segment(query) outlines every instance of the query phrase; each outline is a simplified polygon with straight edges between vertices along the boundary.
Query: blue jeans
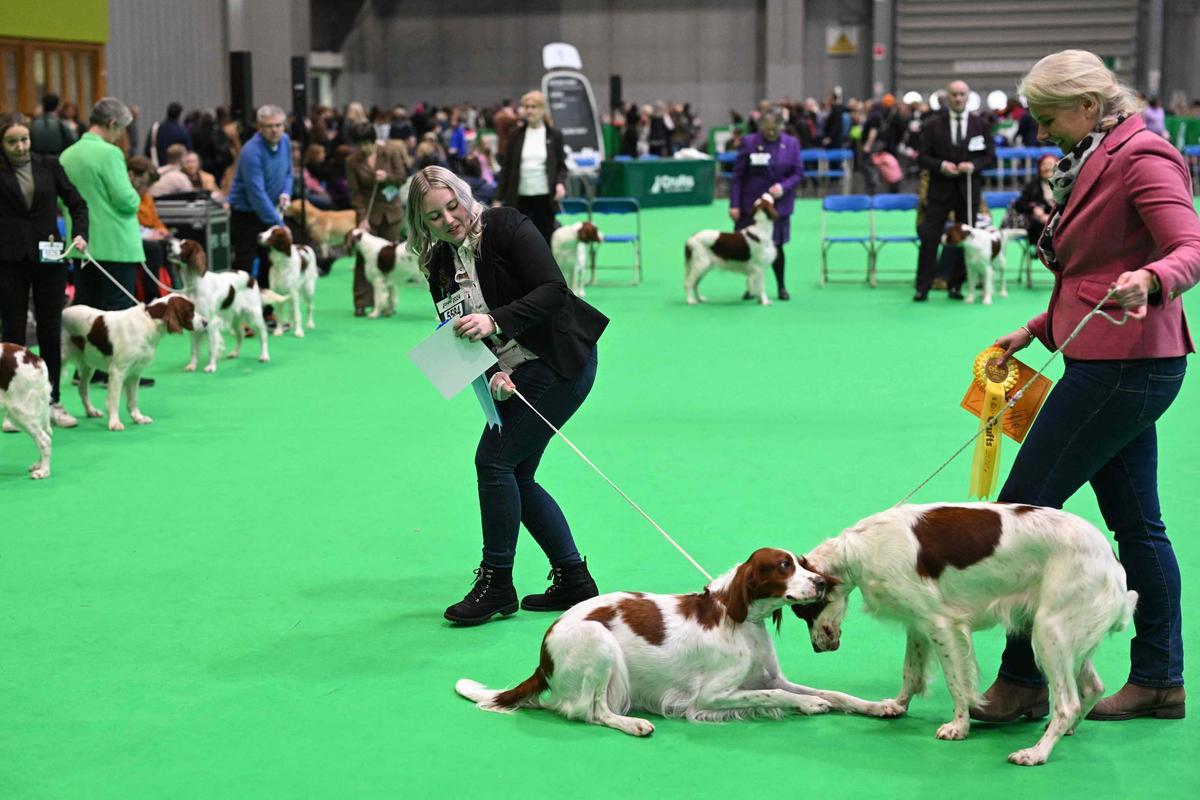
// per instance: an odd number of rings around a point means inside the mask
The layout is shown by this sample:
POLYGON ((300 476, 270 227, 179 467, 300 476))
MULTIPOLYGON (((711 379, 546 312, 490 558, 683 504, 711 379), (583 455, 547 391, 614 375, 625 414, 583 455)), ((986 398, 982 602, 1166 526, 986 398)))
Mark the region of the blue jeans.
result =
MULTIPOLYGON (((1185 356, 1169 358, 1119 361, 1083 361, 1067 358, 1065 373, 1048 397, 1014 464, 998 500, 1059 508, 1086 482, 1090 482, 1108 528, 1114 533, 1129 588, 1138 592, 1139 597, 1134 616, 1135 635, 1131 643, 1130 683, 1155 688, 1183 686, 1183 670, 1179 569, 1161 517, 1157 487, 1157 443, 1155 423, 1171 404, 1180 390, 1186 368, 1185 356)), ((999 674, 1011 682, 1027 686, 1044 686, 1028 637, 1010 633, 999 674)))
MULTIPOLYGON (((497 428, 485 428, 478 445, 475 458, 483 534, 483 560, 493 567, 512 567, 520 525, 524 524, 554 566, 581 562, 566 518, 554 499, 535 479, 535 472, 554 432, 517 397, 496 404, 504 425, 497 428)), ((511 376, 521 394, 556 427, 561 429, 583 402, 593 386, 597 367, 597 354, 594 349, 581 374, 572 380, 564 379, 538 358, 515 369, 511 376)))

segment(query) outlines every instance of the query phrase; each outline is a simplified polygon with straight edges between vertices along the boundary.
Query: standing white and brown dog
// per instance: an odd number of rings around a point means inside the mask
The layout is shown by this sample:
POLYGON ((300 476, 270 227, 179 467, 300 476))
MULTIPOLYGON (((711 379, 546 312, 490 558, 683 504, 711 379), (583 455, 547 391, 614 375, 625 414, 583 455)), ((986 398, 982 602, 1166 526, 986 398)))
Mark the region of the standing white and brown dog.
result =
POLYGON ((396 243, 357 228, 347 234, 346 243, 363 265, 365 277, 373 286, 374 302, 370 318, 395 315, 398 294, 397 283, 420 280, 424 284, 424 278, 419 268, 417 257, 410 251, 406 242, 396 243))
POLYGON ((120 397, 124 393, 129 413, 135 424, 151 424, 153 420, 139 411, 138 400, 139 379, 145 368, 153 361, 158 343, 164 333, 181 333, 185 330, 202 330, 207 322, 195 310, 195 304, 182 294, 173 293, 145 305, 141 304, 119 311, 102 311, 83 305, 73 305, 64 310, 62 318, 62 348, 64 365, 73 362, 79 373, 79 393, 88 417, 101 417, 101 412, 91 404, 88 390, 91 377, 97 369, 108 373, 106 405, 109 431, 125 430, 119 416, 120 397))
POLYGON ((206 255, 199 243, 192 240, 172 240, 171 258, 178 265, 184 284, 184 293, 195 302, 196 310, 208 323, 204 331, 194 330, 191 334, 191 357, 184 371, 194 371, 198 363, 201 341, 207 334, 209 357, 204 373, 216 372, 219 354, 224 348, 223 331, 233 331, 237 343, 227 356, 232 359, 239 357, 244 337, 243 326, 251 328, 260 340, 260 362, 266 363, 270 360, 267 331, 263 316, 264 294, 269 302, 279 303, 288 299, 270 291, 262 292, 253 277, 244 271, 208 272, 206 255))
POLYGON ((716 268, 747 275, 747 292, 763 305, 770 305, 764 286, 764 270, 770 267, 776 256, 776 247, 773 241, 773 225, 778 216, 771 196, 765 193, 755 203, 752 210, 753 224, 732 234, 713 229, 700 231, 689 238, 685 246, 685 294, 688 304, 693 305, 706 300, 698 291, 699 284, 706 274, 716 268))
POLYGON ((891 706, 790 683, 782 674, 765 620, 773 617, 778 623, 783 607, 820 600, 828 589, 825 579, 803 568, 796 556, 785 550, 766 548, 755 551, 748 560, 711 582, 702 593, 677 595, 619 592, 602 595, 575 605, 554 622, 543 638, 539 665, 529 679, 507 691, 494 691, 466 678, 457 682, 455 691, 489 711, 507 712, 519 707, 549 708, 568 718, 611 727, 631 735, 646 736, 655 730, 649 720, 625 715, 631 707, 689 720, 724 720, 763 716, 778 717, 788 711, 814 715, 834 709, 877 716, 895 716, 891 706))
POLYGON ((818 546, 800 561, 808 569, 831 579, 828 595, 816 604, 792 609, 809 623, 812 645, 817 652, 837 650, 850 592, 859 587, 867 612, 901 622, 908 629, 901 693, 885 702, 897 715, 906 711, 912 697, 926 689, 931 655, 938 657, 954 704, 953 719, 937 729, 938 739, 966 739, 970 726, 969 707, 980 703, 977 687, 978 670, 972 646, 971 631, 1001 624, 1009 631, 1029 632, 1039 666, 1050 684, 1051 720, 1037 744, 1010 754, 1009 761, 1021 765, 1042 765, 1061 736, 1071 733, 1102 696, 1103 686, 1090 659, 1108 633, 1122 629, 1130 622, 1138 595, 1127 589, 1125 572, 1104 535, 1084 519, 1057 509, 996 503, 902 505, 867 518, 818 546))
POLYGON ((274 335, 279 336, 283 334, 283 306, 290 306, 293 334, 300 339, 305 335, 301 320, 300 300, 304 299, 307 309, 307 329, 314 329, 314 299, 318 274, 315 253, 311 247, 306 245, 297 246, 293 244, 290 229, 286 226, 274 226, 259 234, 258 243, 267 248, 270 262, 269 280, 271 290, 287 299, 279 304, 280 310, 274 335))
POLYGON ((0 407, 6 422, 10 421, 19 429, 28 433, 38 447, 40 458, 28 470, 32 479, 43 479, 49 477, 50 471, 52 432, 50 414, 51 387, 48 370, 44 361, 25 347, 10 343, 0 343, 0 407))
POLYGON ((966 303, 974 303, 977 283, 982 286, 982 305, 992 305, 994 286, 998 278, 1000 298, 1007 297, 1005 269, 1006 265, 1005 248, 1008 240, 1026 235, 1022 230, 998 230, 994 228, 975 227, 956 222, 946 233, 944 239, 946 245, 958 247, 962 250, 966 269, 966 303))
POLYGON ((585 295, 585 275, 588 257, 589 245, 603 241, 603 235, 592 222, 582 221, 559 227, 553 233, 551 239, 551 249, 567 283, 574 294, 582 299, 585 295))

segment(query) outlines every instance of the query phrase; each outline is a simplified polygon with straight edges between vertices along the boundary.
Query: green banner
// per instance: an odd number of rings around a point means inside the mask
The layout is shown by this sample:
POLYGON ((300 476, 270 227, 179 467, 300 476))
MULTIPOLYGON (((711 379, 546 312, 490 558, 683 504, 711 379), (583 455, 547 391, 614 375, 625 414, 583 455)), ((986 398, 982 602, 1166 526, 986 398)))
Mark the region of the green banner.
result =
POLYGON ((706 205, 712 202, 714 194, 715 160, 650 159, 633 161, 618 161, 606 160, 601 166, 599 195, 611 197, 634 197, 642 207, 656 207, 686 205, 706 205))

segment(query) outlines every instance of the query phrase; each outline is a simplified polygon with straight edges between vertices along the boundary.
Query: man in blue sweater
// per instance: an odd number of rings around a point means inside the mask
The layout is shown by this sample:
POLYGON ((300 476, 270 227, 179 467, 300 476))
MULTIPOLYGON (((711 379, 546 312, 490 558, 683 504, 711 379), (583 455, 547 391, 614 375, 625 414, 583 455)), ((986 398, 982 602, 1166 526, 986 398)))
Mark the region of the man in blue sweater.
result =
POLYGON ((290 202, 289 194, 293 181, 290 139, 285 131, 285 113, 279 106, 265 105, 257 110, 257 133, 246 142, 239 154, 234 178, 228 198, 230 209, 230 234, 234 268, 251 272, 256 255, 261 255, 258 279, 264 287, 269 283, 266 254, 261 254, 257 239, 259 233, 273 226, 286 224, 280 211, 290 202))

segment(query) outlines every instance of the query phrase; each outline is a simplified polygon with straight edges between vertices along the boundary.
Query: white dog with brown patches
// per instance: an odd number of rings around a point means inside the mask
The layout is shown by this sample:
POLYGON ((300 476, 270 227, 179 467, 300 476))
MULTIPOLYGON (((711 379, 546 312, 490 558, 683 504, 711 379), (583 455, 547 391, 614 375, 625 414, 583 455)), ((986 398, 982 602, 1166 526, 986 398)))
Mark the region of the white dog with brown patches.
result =
POLYGON ((818 600, 826 592, 826 580, 802 568, 796 556, 788 551, 766 548, 755 551, 747 561, 714 580, 701 594, 661 595, 627 592, 605 594, 577 604, 562 615, 543 636, 540 664, 531 677, 513 689, 498 692, 466 678, 457 682, 456 691, 485 710, 505 712, 520 707, 549 708, 566 717, 614 728, 635 736, 648 736, 655 728, 648 720, 625 715, 631 707, 690 720, 721 720, 763 716, 779 717, 787 710, 811 715, 835 709, 879 716, 890 716, 893 707, 793 684, 782 675, 765 619, 773 616, 778 623, 783 607, 818 600))
POLYGON ((204 373, 216 372, 219 354, 224 348, 223 331, 233 331, 237 340, 227 357, 233 359, 239 357, 244 337, 243 326, 248 326, 256 333, 260 341, 260 362, 269 363, 268 337, 263 315, 263 301, 279 303, 287 299, 268 290, 261 291, 254 277, 243 271, 209 272, 204 249, 194 240, 172 240, 171 257, 178 266, 184 282, 184 293, 192 299, 196 306, 196 311, 209 322, 204 330, 194 330, 191 335, 191 357, 184 369, 189 372, 194 371, 198 363, 201 340, 207 336, 209 357, 204 373))
POLYGON ((571 291, 581 298, 585 297, 585 275, 589 245, 603 241, 603 235, 592 222, 582 221, 559 227, 553 232, 550 243, 552 252, 571 291))
POLYGON ((49 478, 52 435, 50 412, 51 387, 48 370, 44 361, 25 347, 10 343, 0 343, 0 412, 19 429, 28 433, 38 447, 40 458, 28 470, 32 479, 49 478))
POLYGON ((357 228, 348 233, 346 243, 363 265, 365 277, 373 286, 374 302, 369 318, 395 315, 398 293, 397 282, 419 280, 424 284, 424 277, 420 271, 416 255, 410 251, 406 242, 396 243, 357 228))
POLYGON ((121 311, 102 311, 83 305, 73 305, 64 310, 62 317, 62 349, 64 365, 73 362, 79 373, 79 393, 88 417, 101 417, 101 412, 91 404, 88 391, 91 377, 97 369, 108 372, 106 405, 109 431, 125 430, 119 416, 120 397, 124 393, 129 413, 135 424, 151 424, 153 420, 139 411, 138 396, 139 377, 154 358, 158 343, 164 333, 180 333, 184 330, 202 330, 207 322, 195 310, 195 303, 181 294, 173 293, 145 305, 141 304, 121 311))
POLYGON ((776 257, 777 248, 773 241, 773 223, 778 217, 771 195, 764 193, 753 206, 753 221, 751 225, 732 234, 715 230, 702 230, 689 238, 685 246, 685 296, 688 304, 694 305, 707 299, 697 291, 701 280, 712 270, 717 268, 746 275, 748 293, 763 305, 770 305, 764 286, 764 270, 770 268, 776 257))
POLYGON ((962 250, 966 269, 966 304, 974 303, 977 283, 982 287, 982 305, 992 305, 994 284, 999 281, 999 296, 1004 299, 1007 295, 1005 271, 1006 267, 1005 246, 1010 239, 1024 237, 1024 231, 1013 229, 1000 230, 984 227, 973 227, 957 222, 947 230, 944 239, 946 245, 958 247, 962 250))
POLYGON ((290 306, 293 334, 300 339, 305 335, 301 322, 300 300, 304 299, 307 309, 307 329, 314 329, 314 301, 316 284, 318 275, 315 252, 307 245, 293 246, 290 229, 285 226, 274 226, 259 234, 258 243, 267 248, 270 262, 269 279, 271 290, 287 299, 280 303, 279 323, 273 334, 280 337, 283 333, 283 306, 290 306))
POLYGON ((953 719, 937 729, 938 739, 965 739, 969 733, 969 706, 980 703, 971 631, 1001 624, 1010 631, 1029 632, 1039 666, 1050 684, 1051 722, 1035 746, 1013 752, 1008 760, 1019 765, 1042 765, 1061 736, 1071 733, 1100 698, 1104 689, 1090 658, 1107 634, 1124 628, 1131 619, 1138 594, 1127 589, 1125 573, 1105 536, 1086 520, 1056 509, 995 503, 901 505, 865 519, 814 549, 800 563, 831 580, 831 589, 822 601, 792 610, 808 621, 813 648, 819 652, 838 649, 849 594, 858 586, 867 612, 900 621, 908 630, 901 693, 885 702, 897 715, 907 710, 911 697, 925 691, 931 654, 938 657, 954 704, 953 719))

